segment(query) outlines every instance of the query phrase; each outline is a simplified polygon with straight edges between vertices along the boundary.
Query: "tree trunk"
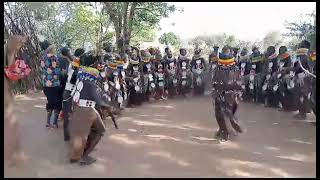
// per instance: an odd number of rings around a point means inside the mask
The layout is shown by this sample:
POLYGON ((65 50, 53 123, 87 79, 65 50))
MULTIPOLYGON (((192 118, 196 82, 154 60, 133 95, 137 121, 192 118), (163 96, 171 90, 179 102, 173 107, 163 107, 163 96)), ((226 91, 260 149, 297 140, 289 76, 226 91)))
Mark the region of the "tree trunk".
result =
POLYGON ((137 2, 133 2, 130 8, 129 16, 128 21, 128 31, 127 36, 125 40, 126 45, 129 45, 130 44, 130 40, 132 36, 130 35, 132 35, 133 25, 134 14, 137 4, 137 2))
POLYGON ((115 29, 116 36, 117 48, 119 48, 118 43, 121 37, 121 27, 119 23, 120 21, 120 16, 117 16, 120 14, 118 10, 117 12, 117 9, 112 8, 116 5, 112 2, 105 2, 105 6, 108 12, 109 17, 112 22, 115 29))
MULTIPOLYGON (((122 46, 126 46, 127 45, 128 33, 128 12, 129 2, 125 2, 123 8, 123 12, 122 12, 124 16, 123 17, 123 41, 122 46)), ((121 52, 125 51, 124 50, 124 47, 122 47, 121 52)))
POLYGON ((116 38, 117 48, 118 50, 123 51, 123 47, 124 45, 128 45, 130 44, 131 34, 132 34, 134 14, 136 7, 138 3, 136 2, 124 2, 121 7, 117 9, 113 8, 116 5, 110 2, 105 2, 105 6, 109 16, 114 26, 116 34, 116 38), (129 11, 129 16, 128 13, 128 9, 129 11))
POLYGON ((121 34, 119 28, 115 28, 116 38, 116 43, 118 50, 120 47, 118 46, 118 42, 119 42, 121 38, 121 34))
POLYGON ((85 36, 82 43, 82 47, 84 47, 84 43, 85 43, 88 32, 88 28, 87 28, 85 36))

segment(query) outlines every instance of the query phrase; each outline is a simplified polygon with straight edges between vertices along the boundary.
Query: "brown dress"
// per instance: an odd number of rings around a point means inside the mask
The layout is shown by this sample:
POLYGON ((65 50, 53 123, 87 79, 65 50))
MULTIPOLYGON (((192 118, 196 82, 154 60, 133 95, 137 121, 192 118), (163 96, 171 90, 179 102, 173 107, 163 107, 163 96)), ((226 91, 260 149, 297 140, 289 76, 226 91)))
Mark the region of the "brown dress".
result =
POLYGON ((81 107, 77 105, 74 105, 74 111, 72 114, 69 125, 70 136, 71 154, 71 159, 76 160, 80 160, 83 154, 87 144, 87 140, 90 140, 88 136, 94 128, 95 131, 101 132, 104 132, 105 130, 104 122, 102 120, 99 114, 96 109, 89 107, 81 107))
POLYGON ((213 78, 213 102, 215 109, 215 114, 219 129, 216 134, 216 138, 219 140, 228 140, 230 134, 237 135, 237 132, 242 134, 243 130, 241 127, 235 114, 237 110, 238 104, 237 99, 238 93, 241 89, 239 76, 239 72, 238 68, 235 64, 230 66, 226 66, 218 64, 215 74, 213 78))

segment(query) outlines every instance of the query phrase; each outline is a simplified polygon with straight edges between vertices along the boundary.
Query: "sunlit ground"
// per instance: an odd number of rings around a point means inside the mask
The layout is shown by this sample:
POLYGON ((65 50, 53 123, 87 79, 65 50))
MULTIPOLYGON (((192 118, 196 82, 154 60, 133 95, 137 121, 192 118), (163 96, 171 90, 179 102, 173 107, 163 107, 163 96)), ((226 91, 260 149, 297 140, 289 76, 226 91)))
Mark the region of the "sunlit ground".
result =
MULTIPOLYGON (((316 128, 310 121, 315 121, 314 115, 309 115, 307 121, 297 121, 292 118, 293 114, 281 112, 270 108, 265 108, 260 105, 242 103, 238 112, 239 118, 246 128, 246 133, 240 135, 230 142, 220 143, 213 138, 214 132, 217 128, 210 96, 184 99, 178 98, 171 100, 146 103, 140 107, 127 109, 117 119, 120 129, 114 129, 111 120, 107 119, 108 130, 103 139, 92 154, 99 159, 94 165, 86 167, 68 164, 68 144, 63 141, 62 129, 55 131, 48 131, 45 127, 45 99, 42 93, 29 96, 20 96, 16 98, 17 103, 16 110, 22 131, 23 149, 30 160, 27 171, 19 170, 20 174, 25 173, 32 177, 315 177, 316 169, 316 128)), ((7 176, 20 176, 17 171, 11 169, 11 172, 6 171, 7 176)))

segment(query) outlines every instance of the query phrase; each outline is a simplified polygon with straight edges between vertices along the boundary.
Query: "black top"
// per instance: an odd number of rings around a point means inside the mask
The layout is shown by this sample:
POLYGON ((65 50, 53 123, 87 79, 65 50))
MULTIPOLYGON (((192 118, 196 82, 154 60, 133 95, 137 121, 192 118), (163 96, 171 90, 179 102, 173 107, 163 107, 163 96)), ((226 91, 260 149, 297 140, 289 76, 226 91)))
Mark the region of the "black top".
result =
POLYGON ((154 64, 155 72, 159 72, 160 68, 161 69, 163 73, 165 69, 165 62, 163 61, 155 61, 154 64), (160 66, 161 65, 163 66, 160 66))
MULTIPOLYGON (((306 55, 298 55, 297 58, 299 58, 302 66, 306 69, 309 69, 308 60, 309 57, 306 55)), ((300 66, 298 61, 294 63, 294 68, 296 73, 299 73, 304 72, 302 68, 300 66)))
POLYGON ((250 60, 250 65, 255 64, 256 66, 256 73, 261 73, 263 69, 264 64, 263 61, 255 62, 254 63, 253 59, 258 58, 264 58, 262 54, 258 53, 252 53, 250 58, 251 62, 250 60))
POLYGON ((68 74, 67 73, 70 62, 69 61, 67 58, 68 57, 59 56, 58 59, 59 63, 59 67, 60 67, 62 72, 60 77, 61 79, 62 84, 65 84, 67 80, 68 76, 68 74))
POLYGON ((109 106, 107 98, 103 95, 103 91, 94 81, 84 80, 83 83, 83 88, 80 93, 80 99, 95 101, 99 106, 104 106, 108 107, 109 106))
POLYGON ((182 67, 182 63, 185 62, 186 64, 186 68, 189 68, 190 59, 186 57, 180 57, 179 55, 178 60, 178 64, 177 62, 178 69, 181 69, 182 67))
POLYGON ((192 68, 197 68, 196 65, 196 61, 199 60, 201 61, 201 64, 202 68, 201 66, 202 69, 205 68, 205 59, 203 57, 199 56, 193 56, 191 61, 190 64, 192 68))

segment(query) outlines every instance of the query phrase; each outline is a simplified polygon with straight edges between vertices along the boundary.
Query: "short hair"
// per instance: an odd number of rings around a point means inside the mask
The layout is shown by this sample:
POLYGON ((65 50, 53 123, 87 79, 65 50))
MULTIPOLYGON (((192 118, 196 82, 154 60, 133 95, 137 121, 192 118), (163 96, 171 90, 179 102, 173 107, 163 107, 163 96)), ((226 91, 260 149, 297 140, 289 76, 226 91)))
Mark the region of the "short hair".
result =
POLYGON ((60 48, 60 51, 63 56, 69 56, 70 55, 70 51, 69 48, 65 47, 61 47, 63 48, 60 48))
POLYGON ((89 66, 94 64, 97 60, 91 53, 85 53, 80 59, 81 64, 80 62, 80 64, 84 66, 89 66))
POLYGON ((241 54, 245 54, 243 53, 247 54, 248 52, 247 48, 243 48, 240 53, 241 54))
POLYGON ((299 48, 305 48, 310 49, 310 42, 306 40, 304 40, 299 44, 299 48))
POLYGON ((51 53, 52 51, 55 47, 53 45, 49 45, 45 50, 44 52, 47 54, 47 53, 51 53))
POLYGON ((194 51, 194 54, 200 54, 201 53, 201 49, 200 48, 196 48, 194 51))
POLYGON ((112 43, 110 42, 104 42, 103 45, 103 50, 108 51, 108 50, 112 50, 114 48, 112 43))
POLYGON ((225 46, 222 48, 222 52, 227 52, 225 51, 230 50, 231 52, 231 48, 229 46, 225 46))
POLYGON ((232 48, 234 52, 238 52, 239 50, 239 48, 232 48))
POLYGON ((77 57, 79 57, 85 53, 85 50, 83 48, 79 48, 75 50, 74 55, 77 57))
POLYGON ((40 47, 44 52, 51 44, 48 40, 45 40, 39 43, 40 47))
POLYGON ((180 48, 179 50, 180 54, 182 51, 186 51, 186 52, 188 51, 184 48, 180 48))
POLYGON ((279 49, 279 54, 282 53, 284 53, 288 51, 286 46, 281 46, 279 49))
POLYGON ((274 46, 270 46, 267 48, 267 52, 271 53, 275 53, 276 51, 274 46))
POLYGON ((260 49, 256 46, 255 45, 252 49, 252 51, 258 50, 260 49))

